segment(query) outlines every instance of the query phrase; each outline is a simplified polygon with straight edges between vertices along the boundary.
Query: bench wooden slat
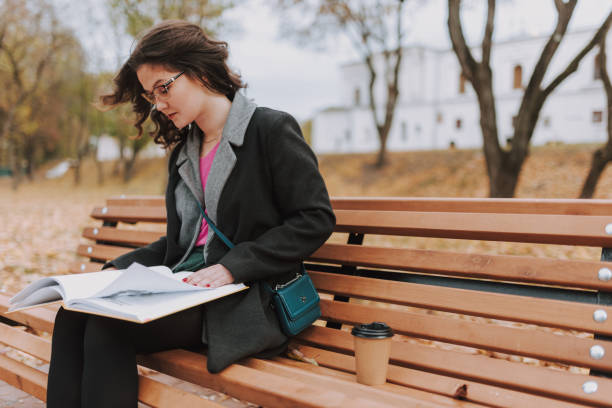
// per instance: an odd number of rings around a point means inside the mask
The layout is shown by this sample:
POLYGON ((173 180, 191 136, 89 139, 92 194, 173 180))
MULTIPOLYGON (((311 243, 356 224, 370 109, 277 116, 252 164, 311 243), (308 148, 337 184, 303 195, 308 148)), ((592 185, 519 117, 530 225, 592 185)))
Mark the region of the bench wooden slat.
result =
POLYGON ((398 407, 407 406, 411 406, 425 402, 437 406, 441 404, 452 406, 468 407, 475 405, 469 403, 463 404, 459 401, 455 401, 439 396, 426 393, 416 393, 396 394, 386 391, 385 385, 374 388, 367 388, 359 384, 352 378, 349 380, 339 378, 335 376, 323 375, 289 366, 276 361, 256 359, 247 359, 241 362, 241 365, 255 369, 258 371, 273 374, 283 378, 294 380, 313 386, 319 389, 329 388, 357 398, 361 398, 365 401, 372 399, 387 406, 393 406, 398 407))
MULTIPOLYGON (((587 375, 576 374, 539 367, 460 352, 444 350, 413 343, 393 341, 390 360, 394 363, 435 373, 484 383, 579 403, 607 406, 612 399, 612 380, 598 377, 599 389, 596 393, 586 394, 582 392, 582 384, 594 379, 587 375)), ((342 351, 346 353, 353 353, 353 340, 350 332, 316 326, 312 326, 299 335, 299 339, 328 349, 342 351)))
POLYGON ((99 244, 80 244, 77 249, 77 254, 81 256, 88 257, 95 259, 104 260, 106 261, 114 259, 120 256, 133 250, 133 248, 128 248, 124 247, 107 245, 99 244))
MULTIPOLYGON (((55 316, 56 312, 51 311, 45 308, 34 308, 15 312, 3 316, 6 318, 37 330, 52 333, 55 316)), ((11 297, 0 293, 0 313, 5 314, 8 310, 10 305, 8 301, 11 297)))
MULTIPOLYGON (((332 197, 331 202, 334 209, 341 210, 372 210, 399 211, 468 212, 507 213, 542 214, 604 215, 612 215, 612 209, 608 200, 602 199, 528 199, 514 198, 510 199, 488 198, 473 198, 387 197, 382 198, 364 197, 332 197)), ((141 196, 132 195, 123 197, 119 196, 111 197, 105 201, 108 206, 142 206, 165 207, 165 198, 161 196, 141 196)))
POLYGON ((46 394, 47 376, 45 373, 38 370, 4 355, 0 354, 0 380, 4 381, 16 388, 20 389, 29 394, 43 401, 46 401, 46 394))
POLYGON ((166 222, 166 217, 165 208, 161 207, 145 206, 107 206, 103 207, 95 207, 91 214, 92 218, 104 221, 119 222, 127 222, 131 223, 136 222, 154 222, 152 223, 166 222))
POLYGON ((224 408, 225 406, 186 391, 175 388, 145 376, 139 374, 138 400, 143 403, 155 407, 172 407, 205 408, 224 408))
POLYGON ((71 273, 80 273, 100 271, 102 269, 103 263, 83 261, 78 261, 70 264, 69 271, 71 273))
POLYGON ((449 318, 442 316, 429 315, 359 304, 340 302, 321 299, 322 318, 334 321, 353 325, 365 322, 384 321, 392 327, 396 333, 415 337, 529 357, 576 366, 599 369, 612 372, 612 356, 609 352, 601 360, 594 360, 589 353, 592 346, 600 345, 606 350, 612 350, 612 342, 582 338, 569 335, 559 335, 549 332, 502 326, 449 318))
POLYGON ((88 227, 83 230, 82 237, 90 239, 125 244, 143 246, 155 241, 166 234, 164 232, 129 230, 124 230, 112 227, 88 227))
POLYGON ((365 210, 435 212, 499 213, 532 214, 561 214, 584 215, 605 215, 612 216, 612 208, 609 200, 601 199, 530 199, 513 198, 509 199, 491 198, 467 198, 391 197, 378 198, 368 197, 332 197, 331 200, 334 210, 365 210))
POLYGON ((334 274, 313 271, 309 273, 318 290, 347 296, 393 303, 416 307, 526 323, 558 328, 612 335, 612 318, 600 324, 593 319, 595 310, 603 310, 612 317, 612 307, 511 295, 425 285, 334 274))
MULTIPOLYGON (((373 399, 365 399, 361 397, 336 391, 327 387, 322 388, 313 386, 309 384, 267 373, 237 364, 231 365, 223 371, 217 374, 210 374, 206 369, 206 356, 196 353, 183 350, 171 350, 162 352, 139 356, 139 363, 147 367, 166 373, 175 377, 223 392, 266 407, 322 407, 357 406, 378 407, 389 406, 380 403, 373 399)), ((423 403, 417 406, 432 407, 437 405, 423 403)))
POLYGON ((0 322, 0 343, 3 343, 13 348, 20 350, 37 358, 48 362, 50 360, 51 342, 41 337, 30 334, 0 322))
POLYGON ((402 271, 412 271, 473 278, 475 277, 516 282, 525 282, 568 287, 612 291, 612 280, 606 282, 598 279, 598 273, 601 268, 612 269, 612 262, 580 261, 550 259, 525 256, 470 254, 443 251, 362 246, 330 243, 324 245, 308 258, 312 261, 345 265, 379 268, 402 271))
POLYGON ((335 210, 337 221, 335 231, 372 234, 429 237, 459 239, 484 240, 569 245, 578 245, 604 247, 612 247, 612 235, 605 234, 606 225, 612 223, 612 216, 565 216, 561 221, 558 216, 550 215, 514 214, 492 214, 437 212, 364 211, 350 210, 335 210))
MULTIPOLYGON (((605 247, 612 247, 612 236, 605 234, 605 226, 612 221, 610 217, 602 216, 566 216, 561 223, 555 215, 511 214, 489 214, 438 212, 417 212, 336 210, 337 222, 335 232, 356 232, 378 234, 482 240, 541 243, 567 245, 581 245, 605 247)), ((92 218, 107 221, 140 222, 166 222, 165 209, 158 207, 149 207, 109 206, 95 208, 91 214, 92 218)))
MULTIPOLYGON (((455 378, 399 366, 390 363, 388 373, 388 382, 436 393, 455 398, 460 397, 468 401, 495 406, 512 408, 517 407, 526 408, 530 407, 539 408, 569 408, 584 407, 585 405, 555 400, 546 397, 509 390, 472 381, 455 378)), ((355 371, 355 361, 353 356, 301 344, 298 348, 305 356, 316 360, 319 365, 345 371, 354 375, 355 371)), ((286 364, 299 364, 299 362, 287 361, 286 364)), ((302 363, 301 367, 311 369, 302 363)))
MULTIPOLYGON (((400 386, 392 382, 388 379, 386 383, 375 387, 378 389, 400 394, 404 394, 418 399, 432 401, 447 406, 452 406, 465 408, 470 407, 484 407, 485 405, 461 399, 455 399, 456 396, 449 397, 436 392, 431 392, 418 389, 407 386, 400 386)), ((351 374, 342 369, 342 371, 321 365, 317 366, 284 357, 275 357, 268 361, 273 361, 284 366, 296 367, 301 371, 306 371, 325 376, 339 379, 350 382, 356 382, 355 374, 351 374)), ((327 352, 326 350, 317 349, 318 351, 327 352)))
POLYGON ((132 195, 128 196, 114 196, 107 199, 106 202, 107 206, 140 206, 165 207, 165 200, 164 196, 142 195, 132 195))

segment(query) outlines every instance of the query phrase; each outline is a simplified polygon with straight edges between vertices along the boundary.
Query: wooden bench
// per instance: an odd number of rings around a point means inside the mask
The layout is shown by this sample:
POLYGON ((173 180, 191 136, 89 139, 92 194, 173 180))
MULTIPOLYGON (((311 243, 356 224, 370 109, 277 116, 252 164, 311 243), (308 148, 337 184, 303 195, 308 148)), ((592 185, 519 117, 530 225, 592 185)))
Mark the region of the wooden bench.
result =
MULTIPOLYGON (((322 297, 322 320, 295 338, 293 344, 306 357, 316 359, 318 366, 282 357, 266 360, 248 358, 213 376, 205 370, 206 354, 178 349, 139 357, 140 365, 267 407, 307 406, 374 407, 378 406, 539 407, 612 406, 612 262, 612 223, 612 200, 460 199, 386 199, 334 198, 333 204, 337 219, 336 234, 307 261, 307 267, 322 297), (371 387, 355 383, 351 328, 352 324, 384 320, 395 330, 387 385, 371 387)), ((89 259, 73 265, 74 272, 99 270, 101 263, 156 239, 164 233, 153 231, 149 224, 166 222, 162 197, 117 197, 94 209, 91 216, 103 224, 85 229, 82 235, 92 242, 78 246, 78 254, 89 259)), ((40 308, 5 316, 31 329, 28 333, 4 323, 0 327, 0 342, 48 361, 50 342, 29 333, 52 330, 54 309, 40 308)), ((44 400, 47 375, 0 354, 0 378, 44 400)), ((140 400, 154 406, 177 406, 181 397, 192 406, 219 406, 141 376, 140 400)), ((0 311, 6 309, 8 296, 0 295, 0 311)))

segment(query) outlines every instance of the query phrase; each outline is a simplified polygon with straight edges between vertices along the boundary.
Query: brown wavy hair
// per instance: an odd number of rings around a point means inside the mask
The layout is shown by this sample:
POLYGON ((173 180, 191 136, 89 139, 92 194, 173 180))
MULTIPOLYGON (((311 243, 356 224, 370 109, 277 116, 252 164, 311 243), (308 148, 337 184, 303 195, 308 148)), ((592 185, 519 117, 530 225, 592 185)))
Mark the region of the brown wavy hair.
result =
POLYGON ((227 64, 228 52, 228 43, 212 39, 197 25, 185 21, 169 20, 159 23, 146 31, 135 47, 130 56, 113 79, 114 86, 113 93, 100 96, 101 105, 111 108, 123 103, 131 102, 136 118, 134 125, 138 130, 138 137, 142 136, 144 123, 149 116, 156 126, 150 134, 155 142, 169 148, 184 139, 187 134, 187 128, 179 129, 163 114, 153 108, 141 95, 144 90, 137 77, 136 72, 141 65, 146 64, 159 65, 171 71, 181 71, 210 90, 225 95, 231 102, 238 90, 245 87, 239 74, 232 72, 227 64))

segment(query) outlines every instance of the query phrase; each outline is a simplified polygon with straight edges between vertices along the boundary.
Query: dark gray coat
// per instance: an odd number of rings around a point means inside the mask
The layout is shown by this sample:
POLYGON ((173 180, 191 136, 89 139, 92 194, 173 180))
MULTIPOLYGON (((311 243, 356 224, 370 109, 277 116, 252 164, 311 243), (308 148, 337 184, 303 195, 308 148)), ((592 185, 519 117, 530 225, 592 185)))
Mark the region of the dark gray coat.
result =
POLYGON ((245 282, 251 287, 246 291, 206 304, 202 341, 208 344, 208 371, 217 372, 234 362, 249 355, 273 355, 282 351, 288 341, 281 331, 274 311, 270 307, 270 296, 263 288, 262 279, 272 284, 289 281, 300 269, 300 262, 324 243, 333 230, 335 219, 324 182, 319 172, 316 157, 304 140, 297 122, 288 114, 270 109, 257 107, 238 92, 234 99, 208 179, 205 192, 202 191, 199 173, 199 135, 195 126, 188 138, 174 149, 169 160, 169 176, 166 199, 168 221, 166 236, 148 246, 135 250, 112 261, 108 264, 123 269, 133 262, 149 265, 164 264, 172 267, 180 263, 194 246, 202 220, 194 195, 204 204, 210 217, 217 226, 236 246, 230 251, 210 228, 204 252, 207 265, 222 264, 231 272, 237 282, 245 282))

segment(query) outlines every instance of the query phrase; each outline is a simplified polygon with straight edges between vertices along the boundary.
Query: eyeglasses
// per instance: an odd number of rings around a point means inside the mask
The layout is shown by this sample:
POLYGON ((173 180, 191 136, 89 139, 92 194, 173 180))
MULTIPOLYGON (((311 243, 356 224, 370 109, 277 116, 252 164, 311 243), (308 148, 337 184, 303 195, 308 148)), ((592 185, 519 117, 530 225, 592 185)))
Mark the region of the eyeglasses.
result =
POLYGON ((163 101, 168 99, 169 95, 169 89, 172 84, 185 72, 183 71, 174 76, 164 83, 156 86, 153 88, 152 92, 144 92, 140 95, 147 101, 153 105, 156 105, 157 101, 163 101))

